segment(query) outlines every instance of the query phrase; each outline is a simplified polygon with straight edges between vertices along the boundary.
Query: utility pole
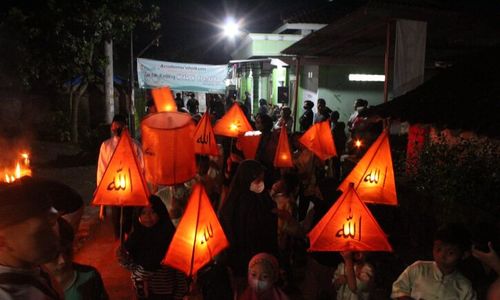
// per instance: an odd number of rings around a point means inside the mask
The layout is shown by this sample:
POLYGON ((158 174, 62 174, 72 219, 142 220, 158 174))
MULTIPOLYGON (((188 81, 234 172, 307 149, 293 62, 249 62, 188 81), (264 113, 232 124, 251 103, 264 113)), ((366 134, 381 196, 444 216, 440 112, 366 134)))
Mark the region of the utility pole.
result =
POLYGON ((130 94, 129 121, 129 128, 131 135, 131 136, 135 138, 135 90, 134 67, 134 61, 133 34, 133 30, 131 30, 130 35, 130 81, 129 79, 130 85, 130 94))
MULTIPOLYGON (((105 79, 104 77, 105 93, 106 124, 111 124, 115 113, 114 110, 114 96, 113 73, 113 45, 111 33, 105 41, 104 48, 105 55, 107 62, 105 69, 105 79)), ((111 23, 107 22, 108 27, 110 33, 111 32, 111 23)))

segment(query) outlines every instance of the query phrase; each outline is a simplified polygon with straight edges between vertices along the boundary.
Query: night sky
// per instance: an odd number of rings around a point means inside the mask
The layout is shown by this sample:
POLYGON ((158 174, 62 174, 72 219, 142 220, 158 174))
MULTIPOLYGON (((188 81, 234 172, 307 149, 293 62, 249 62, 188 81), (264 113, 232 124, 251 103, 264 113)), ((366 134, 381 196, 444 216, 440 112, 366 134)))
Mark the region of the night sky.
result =
MULTIPOLYGON (((270 32, 279 26, 283 17, 295 10, 310 4, 314 1, 294 0, 282 0, 268 1, 264 0, 216 1, 202 1, 187 0, 183 1, 162 1, 160 5, 161 9, 160 23, 162 24, 160 46, 154 49, 148 50, 143 56, 157 59, 201 63, 226 63, 230 59, 229 54, 238 45, 239 39, 232 42, 222 36, 220 26, 227 16, 232 16, 236 20, 243 20, 242 29, 251 32, 270 32)), ((141 41, 145 46, 148 42, 142 40, 154 38, 154 34, 148 33, 141 41)))

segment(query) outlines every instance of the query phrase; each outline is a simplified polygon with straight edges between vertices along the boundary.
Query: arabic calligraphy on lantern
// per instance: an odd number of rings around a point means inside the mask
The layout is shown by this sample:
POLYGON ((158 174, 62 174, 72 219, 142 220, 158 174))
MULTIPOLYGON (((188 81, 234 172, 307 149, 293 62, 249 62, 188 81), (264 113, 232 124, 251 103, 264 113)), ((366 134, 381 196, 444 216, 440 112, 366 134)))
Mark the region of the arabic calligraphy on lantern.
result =
POLYGON ((107 189, 109 191, 118 191, 122 190, 125 191, 128 187, 130 191, 132 191, 132 187, 131 174, 130 167, 125 170, 122 168, 118 169, 117 170, 114 179, 108 184, 107 189))
POLYGON ((213 229, 211 223, 209 223, 207 227, 206 225, 205 228, 203 230, 203 236, 201 240, 201 244, 204 245, 202 244, 208 243, 208 242, 211 237, 212 239, 214 234, 213 229))
POLYGON ((375 170, 371 170, 370 173, 367 174, 364 179, 364 182, 375 183, 373 184, 378 184, 380 177, 380 170, 378 169, 373 169, 375 170))
POLYGON ((205 135, 201 135, 196 141, 197 143, 204 144, 209 144, 210 142, 210 135, 208 134, 203 134, 205 135))
POLYGON ((352 214, 351 212, 347 218, 346 217, 346 221, 342 226, 342 228, 338 230, 335 236, 341 238, 345 238, 356 239, 356 234, 358 240, 361 241, 361 221, 362 217, 360 216, 356 225, 356 221, 353 218, 352 214))

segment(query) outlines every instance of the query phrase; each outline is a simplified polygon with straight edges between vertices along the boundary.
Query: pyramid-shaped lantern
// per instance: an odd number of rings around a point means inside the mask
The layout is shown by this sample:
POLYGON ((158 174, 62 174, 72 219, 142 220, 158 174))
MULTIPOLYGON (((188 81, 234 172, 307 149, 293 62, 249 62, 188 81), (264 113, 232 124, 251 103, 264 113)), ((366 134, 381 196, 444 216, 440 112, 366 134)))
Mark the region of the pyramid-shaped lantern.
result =
POLYGON ((194 187, 185 211, 179 224, 162 263, 170 266, 183 272, 189 277, 194 276, 199 269, 212 260, 214 256, 227 247, 229 243, 213 209, 208 197, 202 185, 198 184, 194 187))
POLYGON ((238 103, 234 103, 232 106, 219 121, 215 124, 214 129, 214 134, 230 137, 237 137, 245 132, 253 130, 245 115, 239 106, 238 103))
POLYGON ((282 126, 274 159, 274 167, 279 168, 289 168, 293 167, 293 163, 289 145, 287 131, 285 126, 282 126))
POLYGON ((159 112, 173 112, 177 111, 177 107, 175 101, 173 97, 173 93, 169 87, 164 87, 160 88, 152 89, 152 94, 155 104, 158 113, 159 112))
POLYGON ((137 206, 145 206, 149 204, 149 192, 141 169, 138 164, 136 154, 132 145, 132 141, 127 130, 124 130, 101 180, 94 194, 92 205, 137 206))
POLYGON ((309 251, 392 251, 392 248, 387 239, 385 234, 375 219, 366 206, 361 200, 351 185, 347 191, 343 193, 337 201, 317 224, 308 234, 310 245, 309 251))
POLYGON ((385 129, 384 131, 371 146, 350 173, 339 186, 339 189, 345 192, 347 190, 350 183, 354 183, 354 188, 360 197, 364 202, 391 205, 398 205, 392 161, 388 133, 385 129))
POLYGON ((262 135, 263 134, 259 131, 248 131, 243 134, 240 135, 237 140, 237 148, 241 150, 242 151, 245 158, 246 159, 255 159, 256 154, 262 135))
POLYGON ((198 123, 193 137, 194 139, 194 145, 195 145, 194 149, 196 154, 218 156, 219 152, 212 127, 210 121, 209 113, 204 113, 202 119, 198 123))
POLYGON ((332 135, 330 126, 328 121, 324 121, 315 124, 312 126, 300 137, 299 142, 311 151, 318 157, 322 160, 328 159, 337 155, 332 135))

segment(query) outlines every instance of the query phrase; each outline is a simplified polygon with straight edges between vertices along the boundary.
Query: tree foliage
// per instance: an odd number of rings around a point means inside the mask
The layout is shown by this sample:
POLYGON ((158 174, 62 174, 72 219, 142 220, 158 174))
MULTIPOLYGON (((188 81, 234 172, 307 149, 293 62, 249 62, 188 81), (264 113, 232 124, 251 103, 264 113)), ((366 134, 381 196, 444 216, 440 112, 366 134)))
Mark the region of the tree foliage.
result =
POLYGON ((146 24, 150 29, 155 30, 160 27, 156 20, 158 15, 159 7, 152 5, 144 6, 140 0, 79 0, 75 1, 57 0, 48 0, 16 5, 10 9, 3 24, 3 28, 12 34, 18 57, 20 58, 19 71, 22 76, 24 85, 33 90, 47 85, 61 86, 72 78, 81 77, 83 81, 94 82, 98 80, 106 62, 102 52, 104 40, 112 37, 115 44, 126 41, 129 32, 140 23, 146 24))

